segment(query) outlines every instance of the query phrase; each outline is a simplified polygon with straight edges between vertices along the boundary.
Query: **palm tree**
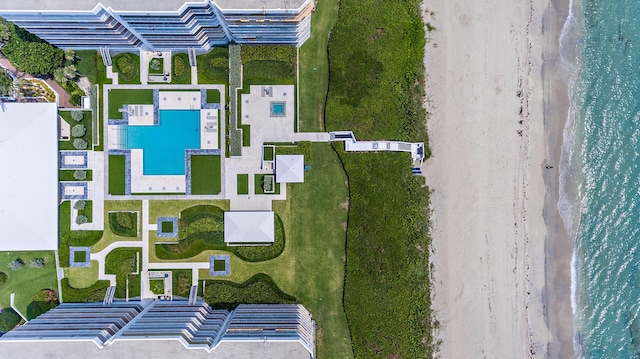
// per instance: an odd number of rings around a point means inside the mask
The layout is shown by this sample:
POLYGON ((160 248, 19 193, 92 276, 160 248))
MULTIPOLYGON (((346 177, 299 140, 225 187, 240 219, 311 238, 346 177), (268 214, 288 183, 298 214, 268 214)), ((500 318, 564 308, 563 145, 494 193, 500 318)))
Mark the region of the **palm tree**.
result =
POLYGON ((65 77, 70 80, 75 78, 76 76, 76 67, 73 65, 68 65, 63 68, 63 72, 65 77))
POLYGON ((64 52, 65 59, 68 61, 73 61, 75 58, 75 54, 74 50, 70 49, 66 49, 64 52))
POLYGON ((58 68, 56 69, 55 69, 53 74, 54 78, 55 81, 59 83, 63 83, 67 81, 67 78, 65 72, 63 68, 58 68))

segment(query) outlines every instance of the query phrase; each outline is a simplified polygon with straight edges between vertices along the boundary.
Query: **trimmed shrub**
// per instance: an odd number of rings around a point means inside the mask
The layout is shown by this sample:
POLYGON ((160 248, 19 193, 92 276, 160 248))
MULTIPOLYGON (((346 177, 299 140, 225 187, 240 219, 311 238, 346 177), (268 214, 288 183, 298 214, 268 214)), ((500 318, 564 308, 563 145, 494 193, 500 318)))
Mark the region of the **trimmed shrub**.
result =
POLYGON ((29 267, 34 268, 42 268, 45 266, 45 262, 44 258, 33 258, 29 263, 29 267))
POLYGON ((71 118, 77 122, 83 121, 84 115, 83 111, 75 110, 73 111, 71 111, 71 118))
POLYGON ((87 148, 88 146, 88 144, 84 139, 80 138, 75 138, 73 142, 73 147, 78 150, 83 150, 87 148))
POLYGON ((4 285, 7 282, 8 278, 8 274, 5 272, 0 272, 0 287, 4 285))
POLYGON ((0 314, 0 330, 3 334, 15 328, 22 320, 22 319, 13 309, 9 308, 4 308, 0 314))
POLYGON ((174 74, 173 74, 175 77, 182 78, 186 76, 187 72, 187 68, 184 60, 182 57, 176 56, 173 60, 174 74))
POLYGON ((149 64, 151 70, 158 72, 162 70, 163 61, 161 59, 157 58, 153 58, 150 62, 150 66, 149 64))
POLYGON ((72 136, 77 138, 79 137, 83 137, 86 133, 86 127, 82 124, 78 124, 74 125, 71 131, 72 136))
POLYGON ((75 220, 78 225, 79 225, 83 224, 88 223, 88 217, 85 215, 78 215, 75 220))
POLYGON ((17 258, 9 263, 8 266, 11 269, 15 271, 21 269, 25 265, 24 261, 20 258, 17 258))
POLYGON ((73 175, 74 179, 81 181, 86 179, 87 177, 87 172, 84 170, 76 170, 73 175))
POLYGON ((258 273, 241 284, 228 281, 217 281, 219 280, 206 281, 204 297, 205 302, 215 309, 222 309, 233 310, 240 304, 290 304, 299 302, 297 298, 282 291, 269 276, 263 273, 258 273))
POLYGON ((109 223, 111 231, 115 234, 120 236, 129 237, 137 237, 137 212, 128 212, 115 212, 109 213, 109 223))
POLYGON ((86 205, 86 201, 84 200, 78 200, 74 205, 74 207, 73 208, 77 210, 81 210, 85 209, 86 205))

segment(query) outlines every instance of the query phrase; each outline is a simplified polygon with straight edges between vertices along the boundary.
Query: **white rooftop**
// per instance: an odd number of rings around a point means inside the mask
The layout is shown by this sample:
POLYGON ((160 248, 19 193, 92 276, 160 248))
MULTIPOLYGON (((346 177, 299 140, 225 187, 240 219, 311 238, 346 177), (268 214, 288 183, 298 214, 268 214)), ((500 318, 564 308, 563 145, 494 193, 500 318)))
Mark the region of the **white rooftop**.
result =
POLYGON ((274 212, 270 211, 231 211, 224 213, 224 239, 225 243, 243 244, 244 243, 274 243, 274 212))
POLYGON ((276 182, 281 183, 300 183, 304 182, 304 155, 276 155, 276 182))
POLYGON ((58 174, 57 109, 55 103, 0 103, 0 167, 2 171, 0 175, 0 228, 2 229, 0 237, 0 251, 33 250, 56 250, 58 239, 58 174))

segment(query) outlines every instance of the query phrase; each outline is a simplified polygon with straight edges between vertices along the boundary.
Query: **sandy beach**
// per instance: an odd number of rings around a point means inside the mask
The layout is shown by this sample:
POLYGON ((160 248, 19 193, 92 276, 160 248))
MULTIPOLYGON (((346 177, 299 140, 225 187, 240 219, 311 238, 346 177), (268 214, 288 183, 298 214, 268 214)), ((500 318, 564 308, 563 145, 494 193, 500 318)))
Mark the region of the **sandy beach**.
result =
POLYGON ((443 2, 424 2, 425 20, 437 28, 430 33, 426 53, 428 127, 433 155, 426 163, 425 172, 432 194, 432 220, 433 307, 440 325, 435 337, 442 341, 439 356, 443 358, 478 358, 573 357, 570 299, 569 295, 571 246, 558 215, 558 165, 567 105, 566 78, 558 77, 558 38, 569 6, 565 1, 553 2, 538 0, 507 2, 492 0, 477 2, 455 0, 443 2))

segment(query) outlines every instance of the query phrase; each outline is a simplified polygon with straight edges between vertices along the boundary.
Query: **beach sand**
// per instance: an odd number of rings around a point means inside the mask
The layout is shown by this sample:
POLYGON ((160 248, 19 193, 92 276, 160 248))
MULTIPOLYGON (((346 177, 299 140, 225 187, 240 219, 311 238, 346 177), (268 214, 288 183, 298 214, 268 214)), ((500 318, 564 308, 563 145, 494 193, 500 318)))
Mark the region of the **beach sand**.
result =
POLYGON ((475 358, 572 357, 572 316, 569 299, 569 262, 571 247, 557 213, 558 175, 557 171, 567 104, 566 84, 556 78, 558 38, 566 15, 567 3, 540 0, 507 2, 494 0, 479 2, 454 0, 423 3, 425 21, 437 28, 428 35, 426 55, 428 127, 433 155, 425 164, 425 174, 431 190, 432 218, 433 310, 440 325, 435 338, 442 341, 439 356, 446 358, 475 358))

